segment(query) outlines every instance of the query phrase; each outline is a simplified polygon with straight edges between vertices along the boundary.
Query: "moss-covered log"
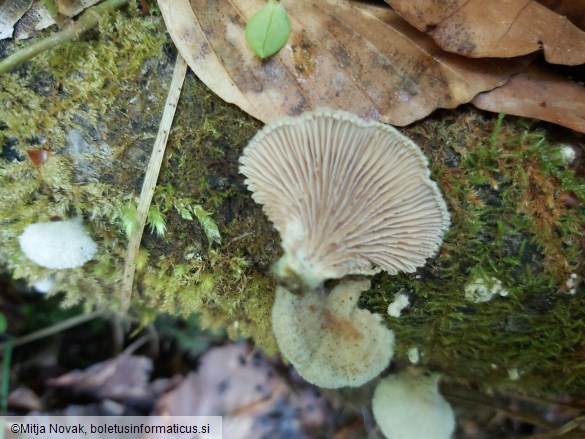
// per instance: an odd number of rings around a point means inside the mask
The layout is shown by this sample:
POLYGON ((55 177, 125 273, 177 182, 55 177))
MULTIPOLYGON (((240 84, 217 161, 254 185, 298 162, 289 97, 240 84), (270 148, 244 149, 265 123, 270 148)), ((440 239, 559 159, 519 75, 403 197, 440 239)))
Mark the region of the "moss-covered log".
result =
MULTIPOLYGON (((394 276, 380 274, 373 279, 371 290, 362 296, 362 306, 382 314, 396 334, 398 355, 405 357, 416 348, 423 364, 456 378, 488 386, 534 392, 585 393, 585 306, 580 282, 584 271, 585 179, 581 162, 564 163, 561 142, 572 142, 571 134, 521 119, 495 116, 465 108, 441 112, 402 131, 420 144, 449 206, 453 222, 438 256, 415 274, 394 276), (411 304, 399 318, 388 316, 387 308, 398 291, 408 295, 411 304), (485 292, 497 286, 505 293, 480 304, 466 298, 466 292, 485 292)), ((85 302, 88 306, 117 308, 126 246, 145 167, 155 137, 176 54, 159 17, 137 17, 121 11, 102 23, 99 32, 45 53, 11 73, 0 76, 0 263, 31 283, 54 275, 56 282, 52 292, 65 291, 64 306, 85 302), (26 225, 56 217, 67 218, 82 216, 99 246, 97 258, 79 269, 54 272, 37 266, 21 254, 17 238, 26 225), (40 149, 51 152, 46 162, 36 168, 26 152, 40 149)), ((251 337, 268 351, 276 351, 269 320, 274 288, 269 266, 281 255, 278 236, 244 187, 236 160, 260 124, 232 106, 220 101, 191 74, 187 76, 152 208, 151 227, 143 239, 131 312, 144 323, 159 313, 200 314, 204 326, 226 327, 232 336, 251 337), (199 205, 218 226, 222 243, 210 242, 194 212, 199 205)), ((0 50, 2 57, 18 49, 18 43, 2 42, 0 50)))

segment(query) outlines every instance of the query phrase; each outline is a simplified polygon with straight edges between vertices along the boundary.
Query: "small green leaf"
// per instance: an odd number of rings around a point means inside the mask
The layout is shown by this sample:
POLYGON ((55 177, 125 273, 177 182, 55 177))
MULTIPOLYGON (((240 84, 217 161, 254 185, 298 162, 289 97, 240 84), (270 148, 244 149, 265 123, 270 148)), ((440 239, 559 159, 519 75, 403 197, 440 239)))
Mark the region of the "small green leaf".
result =
POLYGON ((213 219, 211 218, 211 214, 206 211, 200 206, 194 206, 193 211, 196 216, 206 235, 211 244, 213 242, 221 243, 221 237, 217 226, 213 219))
POLYGON ((291 29, 290 21, 285 9, 279 1, 275 0, 268 0, 267 4, 251 17, 246 26, 245 33, 247 42, 249 46, 259 57, 263 59, 273 55, 281 49, 285 45, 288 40, 291 29))

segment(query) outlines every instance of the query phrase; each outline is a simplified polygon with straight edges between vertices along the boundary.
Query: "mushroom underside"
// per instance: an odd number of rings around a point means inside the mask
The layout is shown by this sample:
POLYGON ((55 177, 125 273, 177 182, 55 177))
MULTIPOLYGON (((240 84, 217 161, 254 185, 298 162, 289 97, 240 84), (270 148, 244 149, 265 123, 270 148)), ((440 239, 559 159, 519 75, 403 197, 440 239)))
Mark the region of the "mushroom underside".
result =
POLYGON ((357 304, 360 294, 369 287, 369 281, 344 280, 328 294, 323 288, 300 295, 293 294, 282 287, 278 287, 272 315, 273 328, 280 350, 303 378, 315 385, 326 388, 337 388, 347 386, 359 386, 371 380, 387 367, 393 355, 394 335, 383 323, 379 316, 358 308, 357 304))

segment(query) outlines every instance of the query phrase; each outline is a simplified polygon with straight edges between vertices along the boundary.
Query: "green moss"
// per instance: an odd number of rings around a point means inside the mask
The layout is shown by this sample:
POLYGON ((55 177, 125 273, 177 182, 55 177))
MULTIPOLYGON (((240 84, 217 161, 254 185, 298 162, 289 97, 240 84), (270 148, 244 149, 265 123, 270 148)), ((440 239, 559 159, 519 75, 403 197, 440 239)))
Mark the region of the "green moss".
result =
POLYGON ((474 111, 456 115, 444 114, 410 129, 407 133, 419 141, 432 161, 434 174, 445 194, 452 216, 452 224, 438 257, 414 275, 378 276, 371 291, 362 300, 363 305, 384 315, 395 293, 402 289, 411 295, 412 307, 400 318, 387 317, 389 326, 396 332, 399 356, 406 357, 408 348, 419 346, 423 363, 459 378, 487 386, 512 387, 536 392, 585 390, 585 378, 581 372, 582 358, 574 353, 582 350, 585 327, 585 308, 581 305, 579 296, 569 295, 566 283, 571 273, 585 273, 583 242, 585 219, 584 209, 567 206, 558 195, 569 188, 581 194, 585 180, 567 167, 553 164, 550 159, 554 146, 554 134, 517 118, 495 118, 484 121, 474 111), (473 303, 465 299, 464 287, 474 279, 499 279, 509 293, 509 297, 497 297, 486 303, 473 303), (513 368, 520 372, 519 381, 512 381, 508 375, 513 368))
MULTIPOLYGON (((160 59, 167 40, 160 20, 155 18, 135 19, 118 12, 102 23, 98 37, 64 45, 56 49, 42 54, 15 72, 1 76, 0 97, 0 142, 5 156, 17 156, 16 160, 0 160, 3 190, 0 196, 0 212, 2 224, 0 238, 2 242, 1 259, 13 268, 15 276, 34 280, 48 276, 51 272, 38 268, 20 254, 16 238, 27 224, 56 217, 84 216, 92 225, 94 238, 100 243, 97 263, 58 276, 58 288, 68 291, 65 304, 70 305, 82 301, 93 304, 107 303, 112 295, 113 285, 120 278, 124 235, 120 227, 120 211, 136 188, 136 179, 144 160, 135 163, 127 159, 120 169, 112 167, 117 159, 128 156, 137 145, 144 148, 140 151, 145 157, 149 144, 144 140, 154 136, 156 114, 162 106, 165 83, 157 80, 149 91, 157 97, 143 95, 144 83, 149 81, 149 66, 160 59), (134 113, 152 107, 152 123, 137 130, 132 125, 132 113, 125 112, 128 101, 135 101, 134 113), (51 153, 45 164, 36 169, 28 159, 26 153, 30 149, 43 149, 51 153), (89 272, 98 275, 99 281, 85 279, 89 272)), ((15 43, 10 49, 19 49, 15 43)))
MULTIPOLYGON (((136 226, 136 198, 156 133, 172 70, 172 58, 165 54, 172 47, 160 17, 131 17, 119 12, 101 24, 100 33, 41 55, 18 71, 1 77, 0 99, 6 103, 0 111, 0 138, 6 158, 9 148, 21 161, 0 160, 3 190, 0 196, 0 212, 2 220, 0 260, 11 268, 15 276, 34 282, 56 273, 56 289, 67 292, 62 305, 108 306, 116 310, 127 237, 136 226), (27 224, 56 217, 66 217, 83 215, 100 247, 95 260, 78 269, 55 273, 32 264, 20 252, 16 238, 27 224), (35 168, 25 155, 29 148, 42 148, 52 153, 43 167, 35 168), (76 146, 72 146, 72 135, 77 137, 76 146)), ((275 350, 268 317, 272 301, 272 282, 265 273, 279 250, 270 226, 244 190, 236 161, 244 144, 259 129, 259 124, 216 97, 189 73, 170 137, 167 156, 149 215, 149 222, 137 263, 138 268, 132 314, 145 323, 155 318, 157 311, 186 315, 199 311, 204 326, 227 326, 233 336, 256 336, 269 349, 275 350), (265 229, 267 244, 256 234, 265 229)))

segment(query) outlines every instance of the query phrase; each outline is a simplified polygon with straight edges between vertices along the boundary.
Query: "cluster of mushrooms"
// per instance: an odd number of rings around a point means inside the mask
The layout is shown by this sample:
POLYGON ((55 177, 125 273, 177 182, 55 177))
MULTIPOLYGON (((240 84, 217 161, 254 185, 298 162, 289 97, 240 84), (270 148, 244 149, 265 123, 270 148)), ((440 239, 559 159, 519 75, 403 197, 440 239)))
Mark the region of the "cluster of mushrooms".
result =
MULTIPOLYGON (((328 109, 319 109, 268 124, 249 142, 240 160, 240 172, 246 176, 246 185, 280 234, 284 254, 274 268, 278 283, 272 317, 273 330, 280 350, 305 380, 324 388, 359 386, 373 379, 389 366, 394 350, 394 334, 384 323, 381 317, 357 306, 360 294, 370 288, 370 281, 363 277, 383 270, 391 274, 414 271, 437 252, 450 221, 447 207, 435 182, 431 180, 427 160, 417 145, 390 126, 362 119, 350 113, 328 109)), ((381 429, 387 437, 448 438, 454 429, 454 417, 450 407, 438 392, 438 375, 400 373, 382 380, 374 393, 373 412, 381 429), (413 406, 428 419, 441 419, 442 425, 425 426, 407 421, 395 408, 413 406)))

